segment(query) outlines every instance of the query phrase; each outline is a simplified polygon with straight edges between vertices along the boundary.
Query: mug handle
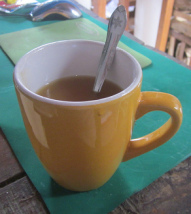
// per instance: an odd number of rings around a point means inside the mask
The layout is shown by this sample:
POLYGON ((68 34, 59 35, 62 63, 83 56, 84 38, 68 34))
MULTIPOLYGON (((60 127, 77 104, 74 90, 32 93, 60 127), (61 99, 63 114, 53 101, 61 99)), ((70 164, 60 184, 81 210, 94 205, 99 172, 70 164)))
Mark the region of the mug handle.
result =
POLYGON ((167 113, 171 116, 169 120, 163 125, 159 128, 153 132, 149 134, 139 138, 135 139, 131 139, 122 161, 126 161, 133 158, 143 154, 158 147, 167 141, 177 132, 180 127, 182 120, 182 107, 180 101, 174 96, 170 94, 159 92, 142 92, 141 97, 136 114, 135 119, 139 119, 141 117, 145 114, 152 111, 159 111, 157 110, 163 111, 167 113))

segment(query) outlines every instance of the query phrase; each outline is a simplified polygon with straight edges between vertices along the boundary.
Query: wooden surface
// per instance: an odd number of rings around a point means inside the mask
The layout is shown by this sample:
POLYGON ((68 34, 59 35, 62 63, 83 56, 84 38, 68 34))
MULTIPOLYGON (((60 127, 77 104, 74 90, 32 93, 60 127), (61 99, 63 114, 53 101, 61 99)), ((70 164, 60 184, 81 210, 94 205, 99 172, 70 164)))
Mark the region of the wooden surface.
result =
POLYGON ((170 22, 172 14, 174 2, 174 0, 163 0, 162 8, 161 11, 161 15, 159 25, 157 39, 156 44, 156 48, 162 51, 165 51, 166 46, 169 32, 170 26, 170 22))
POLYGON ((180 17, 188 21, 189 22, 191 22, 191 13, 190 15, 191 8, 189 12, 187 8, 187 10, 183 11, 174 10, 173 15, 175 18, 178 17, 180 17))
POLYGON ((173 56, 187 64, 189 67, 191 64, 191 58, 188 50, 191 48, 191 0, 190 3, 186 0, 175 0, 173 14, 171 21, 169 35, 169 41, 167 46, 168 52, 169 55, 173 56))
POLYGON ((175 19, 171 21, 171 29, 175 30, 177 32, 181 33, 186 36, 190 38, 191 38, 191 23, 189 21, 185 20, 180 21, 176 19, 175 19))
POLYGON ((190 157, 181 163, 173 169, 168 172, 151 184, 148 187, 137 193, 128 199, 117 208, 109 214, 139 214, 187 214, 191 214, 191 157, 190 157))
POLYGON ((191 1, 189 0, 175 0, 174 7, 176 10, 191 10, 191 1))
POLYGON ((106 0, 92 0, 92 8, 93 12, 97 14, 99 16, 103 18, 106 18, 106 0))
POLYGON ((18 162, 12 150, 9 145, 7 139, 0 128, 0 153, 1 151, 0 160, 0 214, 37 214, 48 214, 49 212, 44 203, 41 197, 27 176, 18 162))
MULTIPOLYGON (((171 214, 178 213, 182 214, 191 213, 191 157, 190 157, 181 163, 176 167, 158 179, 146 188, 130 197, 130 198, 126 200, 114 210, 109 213, 112 214, 163 214, 171 214)), ((0 158, 0 213, 3 214, 49 214, 49 212, 41 197, 21 167, 13 153, 6 138, 1 129, 0 130, 0 149, 1 153, 0 158)))
MULTIPOLYGON (((92 11, 100 17, 101 17, 105 19, 106 17, 106 7, 107 1, 105 0, 92 0, 92 11)), ((127 18, 127 24, 125 30, 130 32, 131 30, 132 32, 131 26, 132 28, 132 24, 134 24, 134 18, 130 17, 129 10, 129 6, 135 6, 135 4, 136 0, 119 0, 118 5, 122 5, 126 8, 127 18)))

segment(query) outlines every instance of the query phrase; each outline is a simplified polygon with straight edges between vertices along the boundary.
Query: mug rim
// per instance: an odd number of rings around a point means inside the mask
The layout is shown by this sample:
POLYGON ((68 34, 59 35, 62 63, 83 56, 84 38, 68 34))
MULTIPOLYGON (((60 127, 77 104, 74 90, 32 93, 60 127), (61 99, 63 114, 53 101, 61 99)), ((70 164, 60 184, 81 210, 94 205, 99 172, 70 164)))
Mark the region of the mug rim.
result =
POLYGON ((19 78, 19 74, 20 70, 18 68, 22 63, 25 59, 27 57, 31 54, 42 49, 43 48, 52 45, 60 43, 74 43, 83 42, 87 43, 88 42, 101 45, 103 46, 104 42, 88 40, 78 39, 74 39, 72 40, 64 40, 48 43, 37 47, 28 52, 20 58, 18 62, 16 64, 14 69, 13 76, 14 83, 16 88, 26 95, 34 99, 39 101, 44 102, 51 104, 65 106, 89 106, 101 104, 116 100, 122 97, 127 94, 131 93, 135 88, 141 84, 142 76, 142 69, 138 61, 129 53, 118 47, 117 46, 116 51, 119 51, 128 56, 133 62, 136 66, 138 71, 137 79, 136 77, 133 82, 127 87, 118 93, 108 97, 95 100, 81 101, 72 101, 58 100, 50 98, 44 97, 30 90, 21 82, 19 78))

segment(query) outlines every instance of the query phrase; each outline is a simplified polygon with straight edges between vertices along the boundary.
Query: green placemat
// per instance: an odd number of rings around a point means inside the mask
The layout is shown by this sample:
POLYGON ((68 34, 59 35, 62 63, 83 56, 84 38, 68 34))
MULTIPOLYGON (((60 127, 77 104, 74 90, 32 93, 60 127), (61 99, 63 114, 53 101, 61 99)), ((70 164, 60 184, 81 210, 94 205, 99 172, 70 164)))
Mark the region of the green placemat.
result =
MULTIPOLYGON (((179 131, 172 139, 162 146, 148 153, 121 164, 119 168, 110 180, 102 187, 96 190, 82 193, 70 192, 60 187, 51 179, 42 166, 35 154, 26 133, 18 105, 12 79, 13 66, 3 52, 4 51, 0 51, 0 125, 17 157, 24 169, 43 198, 51 214, 58 214, 62 213, 67 214, 98 214, 107 213, 116 207, 127 198, 134 193, 144 188, 167 171, 189 156, 191 155, 191 113, 190 109, 191 103, 190 95, 191 85, 191 71, 184 67, 163 56, 148 49, 124 36, 121 40, 130 47, 146 56, 152 60, 152 64, 144 69, 142 91, 161 91, 173 94, 179 98, 182 104, 184 117, 182 126, 179 131)), ((136 122, 133 133, 133 137, 139 137, 155 129, 163 123, 169 116, 160 112, 154 112, 145 116, 136 122)), ((16 29, 12 22, 18 23, 17 29, 21 30, 35 26, 42 25, 42 23, 34 23, 21 19, 13 20, 0 18, 0 33, 8 33, 12 29, 16 29), (18 20, 22 20, 21 24, 18 20)), ((85 17, 103 28, 107 27, 85 14, 85 17)))
MULTIPOLYGON (((3 49, 13 62, 15 63, 26 53, 34 48, 47 43, 63 40, 76 39, 85 39, 105 42, 106 38, 106 31, 101 28, 97 25, 85 18, 79 18, 81 19, 76 19, 54 23, 46 25, 23 30, 11 33, 5 34, 0 36, 0 44, 3 49)), ((139 53, 130 48, 123 43, 119 41, 119 47, 132 54, 140 63, 143 68, 151 64, 151 60, 139 53)))

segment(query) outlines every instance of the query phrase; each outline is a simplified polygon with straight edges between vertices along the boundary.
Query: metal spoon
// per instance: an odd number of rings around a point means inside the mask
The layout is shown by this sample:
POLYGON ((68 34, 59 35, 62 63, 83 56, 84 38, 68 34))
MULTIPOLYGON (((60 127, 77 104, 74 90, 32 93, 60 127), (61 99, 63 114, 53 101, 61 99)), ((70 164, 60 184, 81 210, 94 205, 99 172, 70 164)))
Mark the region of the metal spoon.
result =
POLYGON ((125 29, 127 22, 127 16, 126 11, 124 6, 120 5, 116 9, 112 14, 112 15, 109 21, 108 28, 107 36, 100 60, 96 78, 95 81, 93 89, 94 92, 100 92, 105 79, 108 71, 110 68, 112 64, 113 60, 116 50, 117 45, 125 29))
MULTIPOLYGON (((80 11, 76 5, 68 1, 62 0, 51 0, 43 3, 39 4, 32 9, 31 12, 27 12, 26 14, 26 6, 17 10, 13 12, 4 12, 0 11, 0 15, 7 16, 22 16, 31 20, 32 21, 36 22, 37 21, 41 21, 54 15, 60 15, 62 18, 67 19, 72 19, 81 17, 82 15, 81 11, 80 11)), ((50 18, 53 19, 54 19, 54 17, 50 18)))

